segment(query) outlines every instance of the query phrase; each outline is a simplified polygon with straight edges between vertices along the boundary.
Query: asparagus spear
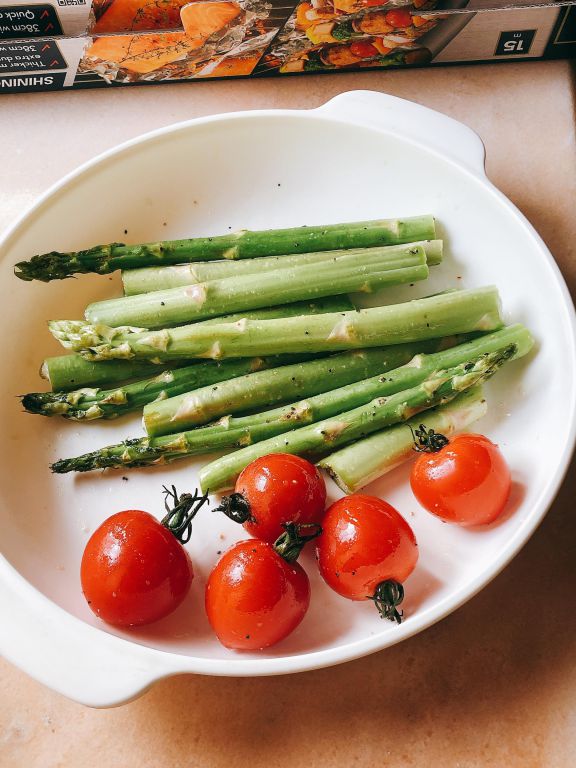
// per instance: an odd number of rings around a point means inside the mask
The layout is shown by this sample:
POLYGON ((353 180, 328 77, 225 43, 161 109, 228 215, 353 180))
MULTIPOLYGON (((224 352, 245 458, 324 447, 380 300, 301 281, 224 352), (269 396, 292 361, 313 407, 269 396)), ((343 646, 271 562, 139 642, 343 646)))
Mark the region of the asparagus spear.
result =
POLYGON ((424 248, 410 245, 391 255, 378 248, 355 250, 323 262, 269 272, 237 276, 154 292, 93 303, 85 311, 86 321, 96 324, 101 323, 109 326, 138 325, 150 329, 172 326, 238 311, 356 291, 372 293, 388 285, 396 285, 426 279, 429 273, 424 248))
MULTIPOLYGON (((103 362, 92 362, 83 358, 77 354, 66 354, 47 358, 42 363, 40 370, 40 376, 49 382, 53 392, 59 392, 73 390, 86 386, 95 387, 125 382, 135 379, 148 376, 152 372, 157 374, 169 366, 151 366, 150 361, 128 360, 114 360, 103 362)), ((175 367, 174 363, 169 367, 175 367)))
POLYGON ((50 321, 49 327, 54 336, 67 348, 77 351, 90 360, 125 359, 148 359, 160 365, 167 361, 197 357, 217 359, 275 354, 330 351, 404 343, 460 333, 494 330, 502 325, 498 293, 494 286, 471 290, 456 291, 395 305, 350 312, 324 314, 311 317, 297 317, 279 320, 242 320, 236 323, 198 324, 154 331, 130 327, 113 328, 76 321, 50 321))
MULTIPOLYGON (((314 396, 300 402, 244 417, 225 417, 215 424, 168 436, 128 440, 75 458, 61 460, 52 465, 55 472, 85 471, 109 467, 134 467, 174 461, 197 454, 245 446, 289 431, 294 428, 325 419, 369 402, 375 396, 388 396, 404 389, 407 382, 421 382, 424 376, 414 379, 406 378, 407 369, 418 372, 418 357, 414 363, 368 381, 354 384, 314 396)), ((520 324, 480 338, 459 347, 462 360, 515 344, 517 357, 523 355, 531 348, 532 340, 528 331, 520 324)), ((391 347, 391 364, 396 354, 391 347)), ((458 357, 451 356, 448 360, 453 361, 458 357)))
MULTIPOLYGON (((85 360, 78 354, 68 354, 45 359, 40 370, 40 375, 49 381, 53 391, 63 391, 74 390, 84 387, 96 388, 111 384, 120 384, 134 379, 149 378, 157 375, 162 370, 176 367, 177 363, 172 363, 162 367, 154 366, 148 361, 124 360, 114 360, 97 363, 85 360)), ((244 312, 222 318, 207 320, 202 322, 213 324, 217 321, 235 322, 245 317, 256 319, 270 319, 302 315, 354 310, 354 305, 347 296, 334 296, 312 301, 299 302, 244 312)))
MULTIPOLYGON (((125 295, 129 296, 195 284, 235 276, 267 272, 279 269, 292 268, 331 260, 334 257, 348 252, 340 250, 282 256, 270 256, 233 262, 227 261, 198 262, 164 267, 151 267, 122 271, 122 279, 125 295)), ((443 255, 443 241, 438 239, 412 243, 424 247, 428 266, 441 264, 443 255)), ((401 246, 381 246, 383 251, 397 251, 401 246)))
POLYGON ((345 403, 341 410, 346 410, 374 398, 407 389, 418 384, 434 371, 453 367, 481 354, 494 351, 514 343, 521 357, 531 349, 533 342, 530 332, 521 325, 515 325, 457 346, 454 341, 435 340, 363 351, 360 357, 346 353, 322 359, 251 373, 234 380, 226 381, 217 387, 207 387, 175 397, 150 403, 144 410, 143 424, 149 436, 155 436, 177 432, 205 423, 226 414, 232 414, 288 401, 297 397, 306 397, 349 384, 345 389, 354 398, 364 398, 345 403), (389 371, 383 383, 381 374, 385 371, 389 371))
POLYGON ((222 259, 238 259, 348 248, 360 248, 404 243, 435 238, 435 223, 431 215, 399 219, 385 219, 370 221, 258 231, 243 230, 225 235, 133 245, 113 243, 75 252, 51 252, 39 255, 15 265, 15 275, 24 280, 40 280, 46 282, 56 279, 63 279, 77 273, 93 273, 105 274, 121 269, 132 269, 140 267, 222 259))
POLYGON ((327 471, 341 489, 347 493, 354 493, 402 463, 414 456, 414 432, 423 422, 427 429, 432 429, 447 436, 462 430, 485 415, 488 408, 480 387, 473 387, 459 395, 453 401, 435 408, 422 415, 411 418, 406 423, 389 427, 370 436, 344 447, 321 460, 318 465, 327 471))
POLYGON ((502 365, 516 354, 516 345, 511 345, 496 352, 488 353, 459 366, 434 372, 418 385, 388 397, 378 397, 367 404, 325 420, 291 431, 246 447, 211 462, 202 468, 199 479, 201 488, 212 493, 233 487, 235 481, 242 470, 258 457, 279 452, 300 455, 318 455, 361 438, 387 426, 407 420, 417 413, 452 400, 457 394, 490 378, 502 365))
MULTIPOLYGON (((21 397, 23 408, 30 413, 48 416, 56 415, 75 420, 113 419, 138 409, 153 401, 176 396, 196 389, 212 391, 219 383, 259 371, 270 369, 307 358, 307 355, 277 356, 231 359, 223 361, 196 362, 191 365, 163 371, 157 375, 107 390, 91 387, 82 388, 68 392, 45 392, 29 393, 21 397)), ((156 367, 148 365, 148 372, 156 367)))
POLYGON ((206 386, 166 400, 152 402, 144 409, 143 424, 149 436, 157 436, 182 431, 211 421, 219 417, 287 402, 299 397, 308 397, 347 385, 361 386, 363 380, 405 364, 424 347, 431 351, 444 347, 444 340, 434 340, 427 342, 344 352, 321 359, 297 363, 270 370, 255 371, 215 386, 206 386))

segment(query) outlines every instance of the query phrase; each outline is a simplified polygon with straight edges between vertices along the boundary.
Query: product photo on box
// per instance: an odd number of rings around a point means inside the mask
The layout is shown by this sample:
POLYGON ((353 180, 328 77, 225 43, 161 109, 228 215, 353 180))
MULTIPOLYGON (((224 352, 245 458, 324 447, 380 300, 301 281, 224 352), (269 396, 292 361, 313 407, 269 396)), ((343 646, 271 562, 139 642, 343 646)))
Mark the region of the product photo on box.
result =
POLYGON ((420 0, 408 5, 402 0, 302 0, 297 5, 287 0, 83 0, 56 0, 36 5, 15 0, 10 5, 0 4, 0 93, 35 91, 186 81, 196 79, 297 74, 430 66, 469 62, 512 61, 571 57, 576 51, 576 12, 574 4, 514 0, 420 0))

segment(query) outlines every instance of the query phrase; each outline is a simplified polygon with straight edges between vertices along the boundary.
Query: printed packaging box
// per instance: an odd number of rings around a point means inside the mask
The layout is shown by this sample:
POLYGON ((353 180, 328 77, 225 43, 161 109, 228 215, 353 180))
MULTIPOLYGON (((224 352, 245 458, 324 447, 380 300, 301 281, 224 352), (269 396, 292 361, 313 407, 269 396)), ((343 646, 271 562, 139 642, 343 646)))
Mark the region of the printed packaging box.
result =
POLYGON ((206 78, 279 75, 436 65, 451 63, 572 57, 576 52, 576 4, 517 0, 413 0, 411 5, 404 0, 302 0, 296 5, 288 0, 92 0, 52 0, 56 5, 13 0, 9 6, 0 0, 0 93, 182 81, 206 78))

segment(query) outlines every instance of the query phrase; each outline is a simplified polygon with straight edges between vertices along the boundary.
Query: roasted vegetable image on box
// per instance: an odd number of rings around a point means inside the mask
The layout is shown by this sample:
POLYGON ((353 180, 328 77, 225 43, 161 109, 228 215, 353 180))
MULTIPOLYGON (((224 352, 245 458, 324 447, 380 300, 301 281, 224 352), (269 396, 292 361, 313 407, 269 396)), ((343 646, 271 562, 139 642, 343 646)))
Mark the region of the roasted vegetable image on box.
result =
POLYGON ((427 64, 446 45, 458 29, 471 18, 473 14, 450 16, 440 11, 464 7, 468 0, 419 0, 411 5, 399 1, 372 0, 307 0, 301 2, 258 66, 256 72, 296 73, 337 69, 412 66, 427 64), (440 28, 443 34, 433 39, 429 38, 440 28))
MULTIPOLYGON (((299 3, 296 9, 296 27, 304 31, 309 24, 324 20, 331 20, 343 15, 348 15, 376 8, 391 9, 397 7, 405 7, 409 4, 404 0, 307 0, 299 3)), ((410 6, 416 10, 426 10, 434 8, 438 0, 415 0, 410 6)))
POLYGON ((314 44, 344 42, 357 38, 375 35, 379 36, 386 35, 403 42, 416 39, 437 24, 435 17, 413 16, 405 9, 395 9, 388 11, 381 10, 368 12, 362 15, 344 20, 324 21, 310 25, 306 30, 306 35, 314 44))

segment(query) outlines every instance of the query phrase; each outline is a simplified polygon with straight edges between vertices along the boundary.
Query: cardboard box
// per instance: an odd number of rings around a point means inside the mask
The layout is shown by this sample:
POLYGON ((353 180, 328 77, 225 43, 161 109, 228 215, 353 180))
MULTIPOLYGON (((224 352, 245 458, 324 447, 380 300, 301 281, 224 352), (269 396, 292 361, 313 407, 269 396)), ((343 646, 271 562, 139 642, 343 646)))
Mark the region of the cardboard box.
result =
POLYGON ((0 1, 0 93, 182 81, 210 78, 279 75, 436 65, 454 63, 556 58, 568 58, 576 55, 576 4, 515 0, 414 0, 410 6, 401 0, 302 0, 296 6, 287 0, 123 0, 58 0, 37 4, 14 0, 7 6, 0 1))

